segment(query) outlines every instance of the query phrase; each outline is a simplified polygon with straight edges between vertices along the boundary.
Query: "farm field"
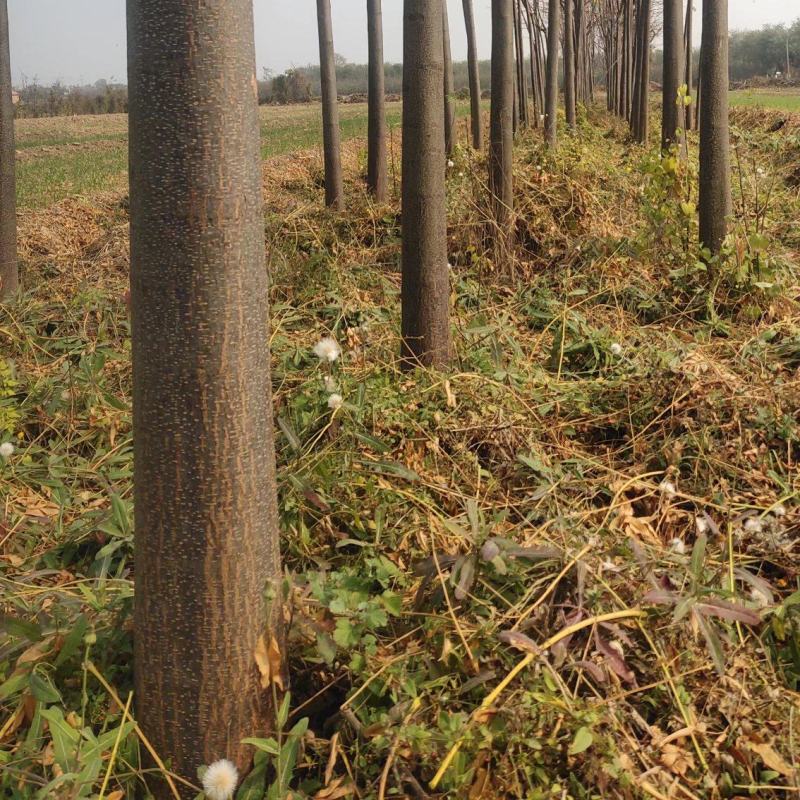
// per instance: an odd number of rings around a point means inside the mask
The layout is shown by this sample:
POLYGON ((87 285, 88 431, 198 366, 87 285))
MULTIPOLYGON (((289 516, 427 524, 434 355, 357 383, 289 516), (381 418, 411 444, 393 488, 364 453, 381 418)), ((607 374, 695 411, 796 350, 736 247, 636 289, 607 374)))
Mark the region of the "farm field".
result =
POLYGON ((738 90, 730 92, 730 102, 732 106, 752 106, 796 112, 800 112, 800 87, 792 89, 756 89, 738 90))
MULTIPOLYGON (((696 138, 691 138, 688 165, 660 160, 655 149, 630 144, 627 127, 598 109, 588 109, 574 135, 561 128, 558 153, 547 153, 538 130, 522 132, 515 145, 515 245, 499 256, 487 242, 486 156, 459 145, 447 174, 450 299, 455 358, 448 372, 399 370, 399 147, 391 151, 389 203, 377 207, 363 190, 365 106, 342 106, 346 214, 324 209, 318 107, 262 108, 263 171, 272 316, 270 337, 282 539, 292 620, 288 646, 292 684, 284 735, 295 745, 287 779, 298 798, 377 797, 386 783, 419 798, 783 798, 797 794, 800 698, 800 472, 800 179, 800 115, 772 133, 778 113, 750 107, 733 110, 740 157, 734 178, 735 224, 726 258, 709 273, 696 244, 696 138), (314 344, 332 334, 344 352, 328 369, 313 353, 314 344), (332 412, 325 388, 332 379, 344 402, 332 412), (442 768, 436 793, 427 787, 442 768)), ((0 796, 14 798, 95 796, 98 783, 120 800, 147 778, 140 737, 130 721, 133 575, 131 394, 125 117, 20 122, 20 255, 26 292, 0 323, 0 434, 17 448, 0 466, 0 585, 4 592, 0 695, 0 796)))
MULTIPOLYGON (((16 122, 18 161, 18 202, 21 208, 41 208, 70 196, 90 195, 99 191, 124 189, 127 184, 127 116, 119 114, 94 116, 23 119, 16 122)), ((260 108, 263 158, 269 158, 302 149, 319 147, 321 140, 321 110, 318 104, 285 106, 264 106, 260 108)), ((340 121, 343 141, 367 135, 367 105, 361 104, 342 104, 340 111, 340 121)), ((401 120, 401 103, 387 103, 387 120, 391 129, 397 130, 401 120)), ((465 118, 468 113, 468 104, 462 101, 455 103, 457 118, 465 118)))

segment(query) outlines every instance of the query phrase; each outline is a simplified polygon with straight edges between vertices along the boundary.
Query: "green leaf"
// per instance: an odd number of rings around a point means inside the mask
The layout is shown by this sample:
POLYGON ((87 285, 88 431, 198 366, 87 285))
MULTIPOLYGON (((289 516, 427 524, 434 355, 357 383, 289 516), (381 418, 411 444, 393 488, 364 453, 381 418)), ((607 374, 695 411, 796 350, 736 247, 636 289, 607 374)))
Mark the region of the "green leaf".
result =
POLYGON ((707 536, 704 534, 698 537, 693 548, 690 561, 690 569, 694 584, 696 589, 702 579, 702 573, 707 540, 707 536))
POLYGON ((262 751, 274 756, 279 756, 280 748, 275 739, 271 738, 264 739, 262 738, 246 738, 241 740, 243 744, 250 745, 262 751))
POLYGON ((290 706, 291 697, 290 693, 287 692, 282 701, 278 711, 276 719, 278 730, 283 730, 288 719, 290 706))
POLYGON ((61 696, 52 683, 50 678, 38 672, 31 673, 29 683, 31 692, 35 699, 47 704, 58 703, 62 702, 61 696))
POLYGON ((64 771, 71 771, 74 765, 75 755, 80 738, 80 734, 67 723, 60 708, 53 707, 42 710, 41 715, 47 721, 54 748, 54 759, 64 771))
POLYGON ((576 755, 584 752, 593 744, 593 736, 590 729, 584 726, 578 729, 569 750, 569 755, 576 755))

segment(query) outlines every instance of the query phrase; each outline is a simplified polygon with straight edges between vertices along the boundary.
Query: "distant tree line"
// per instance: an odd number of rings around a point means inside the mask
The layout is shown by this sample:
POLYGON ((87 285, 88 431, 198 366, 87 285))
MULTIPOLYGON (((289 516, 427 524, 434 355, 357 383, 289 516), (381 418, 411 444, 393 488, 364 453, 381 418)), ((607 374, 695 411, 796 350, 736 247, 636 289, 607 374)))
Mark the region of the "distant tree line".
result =
POLYGON ((126 113, 128 109, 128 94, 127 85, 100 80, 93 84, 81 86, 67 86, 58 81, 50 85, 40 85, 37 80, 23 79, 22 84, 18 89, 19 101, 15 107, 15 114, 18 118, 25 117, 43 117, 116 113, 126 113))

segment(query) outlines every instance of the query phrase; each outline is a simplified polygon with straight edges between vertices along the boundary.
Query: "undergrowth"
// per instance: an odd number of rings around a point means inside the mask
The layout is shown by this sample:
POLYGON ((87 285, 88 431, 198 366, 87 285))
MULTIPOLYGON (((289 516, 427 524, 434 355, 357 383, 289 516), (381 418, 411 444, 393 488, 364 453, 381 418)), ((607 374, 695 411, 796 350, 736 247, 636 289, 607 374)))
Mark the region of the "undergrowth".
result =
MULTIPOLYGON (((723 258, 710 262, 696 246, 694 140, 688 164, 629 144, 619 123, 592 111, 552 157, 535 130, 518 137, 515 170, 517 220, 512 245, 490 247, 484 157, 461 147, 448 171, 454 365, 447 372, 399 372, 399 225, 397 200, 378 208, 365 197, 360 177, 363 142, 347 145, 348 215, 337 215, 320 207, 320 156, 306 152, 266 162, 267 229, 272 277, 272 355, 284 557, 289 591, 291 692, 269 737, 255 740, 257 767, 241 790, 246 798, 440 796, 553 798, 782 797, 797 789, 800 605, 797 565, 799 311, 797 122, 770 133, 769 119, 752 111, 737 119, 736 225, 723 258), (316 341, 332 334, 345 351, 329 375, 311 350, 316 341), (329 409, 332 380, 344 403, 329 409)), ((132 492, 126 202, 116 194, 69 202, 22 217, 22 253, 28 294, 3 314, 0 371, 0 439, 16 447, 0 466, 4 513, 0 527, 0 791, 8 798, 127 796, 152 777, 140 768, 143 743, 131 719, 132 492)))

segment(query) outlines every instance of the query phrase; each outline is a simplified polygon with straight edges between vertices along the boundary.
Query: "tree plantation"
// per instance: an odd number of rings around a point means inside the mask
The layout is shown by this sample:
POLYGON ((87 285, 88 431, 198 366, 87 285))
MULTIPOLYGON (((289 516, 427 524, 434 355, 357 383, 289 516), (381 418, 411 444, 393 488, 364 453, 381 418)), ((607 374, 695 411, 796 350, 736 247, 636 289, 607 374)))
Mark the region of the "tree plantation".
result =
MULTIPOLYGON (((309 104, 259 105, 258 30, 265 13, 277 26, 282 8, 255 0, 126 0, 127 115, 31 117, 20 103, 17 52, 26 52, 23 0, 0 0, 0 796, 12 799, 333 800, 340 798, 621 798, 788 798, 800 788, 800 476, 800 114, 789 75, 767 79, 771 106, 737 106, 730 86, 732 50, 756 35, 728 30, 736 0, 361 0, 358 31, 344 24, 345 0, 297 3, 318 33, 319 95, 309 104), (341 47, 355 38, 364 45, 367 94, 347 103, 340 90, 341 47), (386 52, 402 52, 402 99, 388 94, 386 52)), ((788 73, 794 53, 789 18, 763 32, 785 31, 788 73)))

